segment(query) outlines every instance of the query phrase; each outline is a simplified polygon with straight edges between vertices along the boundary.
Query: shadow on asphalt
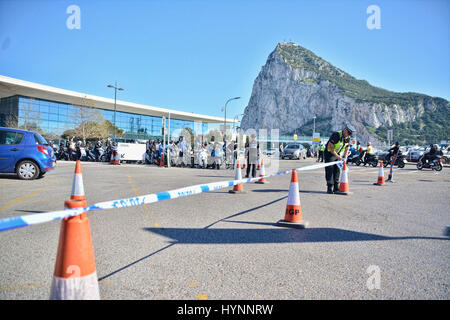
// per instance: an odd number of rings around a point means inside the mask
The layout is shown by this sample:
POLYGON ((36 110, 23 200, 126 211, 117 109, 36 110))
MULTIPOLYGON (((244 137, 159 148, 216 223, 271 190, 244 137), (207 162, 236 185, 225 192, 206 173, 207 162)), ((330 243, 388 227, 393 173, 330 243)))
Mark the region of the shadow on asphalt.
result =
POLYGON ((0 174, 0 179, 16 180, 20 180, 17 175, 18 174, 11 173, 13 174, 0 174))
POLYGON ((277 192, 284 192, 288 193, 290 191, 287 189, 259 189, 255 190, 252 190, 252 192, 260 192, 264 193, 268 192, 266 193, 277 192))
MULTIPOLYGON (((273 243, 309 243, 332 242, 367 241, 394 240, 411 240, 415 239, 424 240, 450 240, 450 238, 417 236, 411 236, 393 237, 334 228, 316 228, 296 229, 284 228, 240 229, 232 229, 228 228, 222 229, 217 228, 209 229, 185 228, 144 228, 148 231, 172 239, 171 243, 188 244, 250 244, 273 243)), ((246 221, 226 221, 228 222, 253 224, 274 226, 274 223, 245 222, 246 221)))
MULTIPOLYGON (((99 277, 98 281, 104 280, 177 244, 252 244, 275 243, 311 243, 334 242, 365 241, 408 240, 450 240, 450 227, 444 232, 445 238, 439 237, 411 236, 393 237, 334 228, 312 228, 300 229, 280 227, 273 228, 277 224, 268 222, 234 221, 228 220, 276 203, 289 197, 284 195, 283 197, 253 208, 237 213, 216 221, 203 228, 143 228, 143 230, 157 234, 171 239, 167 245, 143 257, 104 276, 99 277), (230 228, 209 228, 220 222, 267 226, 271 228, 240 228, 236 229, 230 228)), ((319 191, 301 191, 299 192, 326 193, 319 191)), ((274 189, 274 192, 278 192, 278 189, 274 189)))

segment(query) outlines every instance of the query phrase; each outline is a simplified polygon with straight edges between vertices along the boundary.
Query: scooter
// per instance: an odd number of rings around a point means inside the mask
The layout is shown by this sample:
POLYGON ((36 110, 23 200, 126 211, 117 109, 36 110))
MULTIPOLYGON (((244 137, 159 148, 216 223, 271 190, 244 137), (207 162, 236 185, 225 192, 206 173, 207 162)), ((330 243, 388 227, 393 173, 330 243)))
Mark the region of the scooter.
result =
POLYGON ((219 170, 222 164, 222 160, 223 156, 222 151, 218 150, 215 150, 214 157, 214 168, 218 170, 219 170))
POLYGON ((378 165, 378 159, 376 155, 371 154, 367 154, 365 150, 360 154, 360 158, 357 160, 356 165, 359 166, 362 164, 365 166, 368 164, 368 165, 372 165, 373 167, 377 167, 378 165))
POLYGON ((360 156, 355 153, 356 154, 352 154, 348 156, 347 160, 347 164, 357 164, 358 160, 360 160, 360 156))
POLYGON ((106 161, 106 157, 105 152, 103 148, 94 147, 94 148, 92 152, 94 156, 94 161, 97 162, 102 162, 106 161))
MULTIPOLYGON (((404 161, 405 157, 406 156, 402 155, 401 151, 399 151, 396 157, 394 164, 394 166, 397 165, 399 169, 405 167, 405 163, 404 161)), ((389 165, 391 164, 393 155, 389 156, 391 155, 387 154, 383 162, 384 162, 384 166, 385 168, 389 165)))
POLYGON ((424 155, 423 155, 418 159, 417 168, 418 170, 422 170, 424 168, 431 168, 431 169, 436 171, 440 171, 443 169, 442 162, 442 157, 440 156, 435 156, 435 158, 431 161, 424 163, 424 155))
POLYGON ((171 167, 173 167, 177 166, 178 158, 178 153, 176 149, 174 148, 169 148, 168 151, 169 151, 170 159, 170 163, 171 167))
POLYGON ((198 168, 201 168, 206 169, 208 165, 208 153, 206 149, 204 148, 202 148, 198 153, 197 155, 198 159, 198 168))
POLYGON ((86 161, 90 161, 94 162, 96 161, 96 157, 93 151, 93 150, 92 146, 91 148, 87 148, 85 149, 86 155, 85 157, 86 161))

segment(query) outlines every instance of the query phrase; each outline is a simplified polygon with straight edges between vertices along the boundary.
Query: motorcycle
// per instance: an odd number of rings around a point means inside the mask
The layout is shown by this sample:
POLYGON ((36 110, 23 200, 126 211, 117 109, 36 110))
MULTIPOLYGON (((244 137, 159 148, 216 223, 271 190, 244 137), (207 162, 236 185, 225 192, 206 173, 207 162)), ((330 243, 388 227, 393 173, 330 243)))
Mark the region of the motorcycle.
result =
MULTIPOLYGON (((405 156, 401 154, 403 153, 400 151, 399 151, 396 158, 395 159, 394 166, 397 165, 399 169, 405 167, 405 156)), ((389 165, 390 165, 392 161, 393 155, 387 154, 383 162, 385 168, 389 165)))
POLYGON ((170 163, 171 167, 173 167, 177 166, 178 158, 178 154, 177 150, 173 147, 169 147, 168 150, 170 158, 170 163))
POLYGON ((93 156, 94 156, 94 160, 92 161, 98 162, 102 162, 106 161, 106 156, 105 152, 103 148, 95 147, 94 148, 92 152, 93 156))
POLYGON ((428 162, 425 162, 424 157, 424 155, 423 155, 418 159, 417 168, 418 170, 422 170, 424 168, 431 168, 431 169, 436 171, 440 171, 443 169, 442 162, 442 157, 440 156, 434 156, 436 157, 432 160, 428 162))
POLYGON ((213 168, 219 170, 222 164, 222 161, 223 155, 221 150, 215 150, 214 155, 214 161, 213 168))
POLYGON ((206 149, 204 148, 202 148, 198 153, 197 155, 198 159, 198 168, 203 168, 203 169, 207 168, 208 164, 208 153, 206 149))
POLYGON ((88 148, 86 148, 85 151, 85 159, 86 161, 90 161, 94 162, 96 161, 96 157, 95 155, 92 147, 88 148))
POLYGON ((368 165, 372 165, 373 167, 377 167, 378 165, 378 157, 372 154, 367 154, 365 150, 360 154, 360 158, 357 160, 356 165, 359 166, 362 164, 365 166, 368 164, 368 165))
POLYGON ((348 156, 347 160, 347 164, 357 164, 358 160, 360 160, 360 156, 356 154, 352 154, 348 156))

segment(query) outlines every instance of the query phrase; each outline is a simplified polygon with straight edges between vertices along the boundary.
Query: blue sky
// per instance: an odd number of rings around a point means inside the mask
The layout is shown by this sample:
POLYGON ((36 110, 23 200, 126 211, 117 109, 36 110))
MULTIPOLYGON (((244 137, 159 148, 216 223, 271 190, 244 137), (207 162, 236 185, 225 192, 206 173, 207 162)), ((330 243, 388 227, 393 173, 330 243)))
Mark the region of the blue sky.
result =
POLYGON ((229 118, 242 113, 250 98, 254 80, 278 42, 289 41, 295 42, 359 79, 364 79, 376 86, 399 92, 418 92, 450 99, 450 0, 416 0, 290 1, 238 0, 128 1, 0 0, 0 74, 25 80, 106 97, 113 97, 113 91, 105 86, 116 81, 126 90, 119 93, 119 99, 144 104, 223 117, 222 106, 229 97, 242 96, 228 105, 227 114, 229 118), (373 4, 381 8, 381 29, 370 30, 366 27, 367 7, 373 4), (67 7, 74 4, 81 9, 80 30, 67 29, 66 22, 70 15, 66 13, 67 7))

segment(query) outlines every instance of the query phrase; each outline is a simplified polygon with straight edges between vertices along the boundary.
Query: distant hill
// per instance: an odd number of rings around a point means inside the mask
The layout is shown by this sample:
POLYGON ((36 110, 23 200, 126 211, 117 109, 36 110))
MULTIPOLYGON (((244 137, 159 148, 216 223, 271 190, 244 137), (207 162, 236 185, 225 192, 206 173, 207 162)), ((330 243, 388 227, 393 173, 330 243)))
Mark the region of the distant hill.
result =
POLYGON ((290 134, 294 132, 301 134, 311 134, 313 123, 312 117, 316 116, 316 130, 323 136, 328 135, 333 131, 342 128, 345 123, 350 122, 358 129, 357 138, 364 143, 371 141, 380 144, 386 141, 387 130, 394 129, 394 139, 403 144, 416 144, 434 143, 450 138, 450 104, 447 100, 418 93, 397 93, 373 86, 364 80, 359 80, 329 63, 308 50, 294 43, 280 43, 270 55, 254 83, 252 94, 241 123, 242 128, 279 128, 282 134, 290 134))

